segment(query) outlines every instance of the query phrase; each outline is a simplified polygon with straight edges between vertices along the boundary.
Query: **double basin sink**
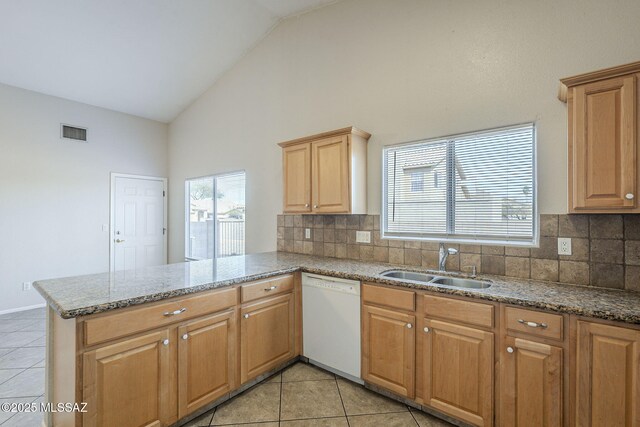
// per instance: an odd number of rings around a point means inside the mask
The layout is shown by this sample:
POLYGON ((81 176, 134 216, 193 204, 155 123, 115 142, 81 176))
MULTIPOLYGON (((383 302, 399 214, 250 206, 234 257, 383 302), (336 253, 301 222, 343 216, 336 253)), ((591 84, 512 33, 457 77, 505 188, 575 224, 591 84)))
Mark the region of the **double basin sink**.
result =
POLYGON ((485 281, 463 278, 458 278, 438 276, 426 273, 401 270, 391 270, 381 273, 381 276, 391 279, 423 284, 434 284, 471 289, 485 289, 490 287, 491 283, 485 281))

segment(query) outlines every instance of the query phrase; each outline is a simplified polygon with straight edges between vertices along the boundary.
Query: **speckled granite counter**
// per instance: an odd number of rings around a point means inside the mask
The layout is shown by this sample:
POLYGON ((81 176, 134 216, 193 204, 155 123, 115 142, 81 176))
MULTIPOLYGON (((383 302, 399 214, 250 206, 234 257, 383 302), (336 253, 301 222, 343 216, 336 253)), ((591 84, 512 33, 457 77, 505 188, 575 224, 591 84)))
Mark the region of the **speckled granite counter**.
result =
POLYGON ((457 295, 598 318, 640 324, 640 292, 569 285, 497 276, 479 276, 480 279, 493 281, 492 286, 485 289, 463 289, 441 285, 430 284, 424 285, 388 279, 379 274, 390 269, 412 269, 404 266, 329 258, 278 252, 271 252, 244 256, 166 265, 141 270, 99 274, 38 281, 34 285, 55 311, 64 318, 72 318, 216 288, 301 270, 309 272, 365 281, 426 290, 440 293, 457 295))

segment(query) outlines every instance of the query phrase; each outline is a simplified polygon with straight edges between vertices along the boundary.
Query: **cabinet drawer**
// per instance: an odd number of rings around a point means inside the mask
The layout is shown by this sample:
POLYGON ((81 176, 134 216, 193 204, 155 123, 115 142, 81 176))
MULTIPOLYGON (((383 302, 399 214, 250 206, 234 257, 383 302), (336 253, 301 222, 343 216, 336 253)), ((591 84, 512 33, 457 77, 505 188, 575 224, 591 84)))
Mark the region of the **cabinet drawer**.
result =
POLYGON ((207 314, 216 312, 235 305, 237 298, 236 288, 229 288, 223 290, 197 295, 182 299, 155 305, 148 307, 129 310, 119 313, 107 315, 84 321, 84 344, 89 346, 131 334, 160 327, 164 325, 207 314))
POLYGON ((280 276, 248 284, 241 286, 241 291, 242 303, 252 301, 266 297, 275 295, 290 291, 293 289, 293 275, 289 275, 285 276, 280 276))
POLYGON ((505 323, 507 330, 520 332, 540 337, 561 340, 563 339, 563 317, 560 315, 512 307, 505 307, 505 323))
POLYGON ((363 302, 368 303, 401 309, 402 310, 411 311, 415 311, 415 292, 365 284, 362 287, 362 296, 363 302))
POLYGON ((494 327, 494 309, 493 305, 472 302, 450 298, 424 295, 424 312, 427 317, 435 317, 450 320, 467 324, 490 328, 494 327))

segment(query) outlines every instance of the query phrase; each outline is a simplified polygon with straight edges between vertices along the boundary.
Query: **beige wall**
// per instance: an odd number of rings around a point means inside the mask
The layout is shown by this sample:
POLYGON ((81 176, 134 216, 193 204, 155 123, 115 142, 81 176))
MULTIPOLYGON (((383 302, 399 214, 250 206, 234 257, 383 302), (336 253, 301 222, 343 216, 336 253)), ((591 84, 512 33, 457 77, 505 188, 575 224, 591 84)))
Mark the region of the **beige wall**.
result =
POLYGON ((284 22, 170 125, 170 260, 177 261, 183 259, 184 207, 184 178, 240 169, 247 170, 247 252, 275 250, 276 214, 281 212, 281 157, 276 142, 353 124, 373 134, 369 144, 368 213, 380 213, 381 149, 383 145, 530 121, 538 123, 539 201, 541 214, 566 212, 566 106, 557 100, 558 78, 640 59, 640 2, 633 0, 610 2, 598 0, 494 0, 470 1, 428 0, 347 0, 284 22))
POLYGON ((0 248, 0 312, 44 302, 36 290, 22 292, 22 282, 48 278, 103 272, 109 270, 109 233, 102 230, 102 225, 109 223, 110 172, 116 172, 162 176, 167 176, 167 125, 161 123, 7 86, 0 84, 0 234, 2 241, 0 248), (68 142, 60 139, 60 123, 89 127, 89 143, 68 142))

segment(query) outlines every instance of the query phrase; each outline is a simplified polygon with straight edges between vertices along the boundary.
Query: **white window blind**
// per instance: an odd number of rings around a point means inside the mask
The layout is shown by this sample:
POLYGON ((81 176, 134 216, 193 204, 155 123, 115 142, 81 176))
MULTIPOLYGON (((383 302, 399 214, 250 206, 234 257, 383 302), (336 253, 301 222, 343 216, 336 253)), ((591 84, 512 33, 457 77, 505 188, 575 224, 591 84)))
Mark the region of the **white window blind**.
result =
POLYGON ((536 179, 535 160, 535 130, 533 124, 521 125, 447 137, 432 140, 386 147, 383 152, 383 207, 382 222, 383 238, 397 238, 533 246, 537 244, 536 179))

